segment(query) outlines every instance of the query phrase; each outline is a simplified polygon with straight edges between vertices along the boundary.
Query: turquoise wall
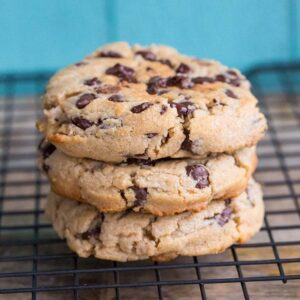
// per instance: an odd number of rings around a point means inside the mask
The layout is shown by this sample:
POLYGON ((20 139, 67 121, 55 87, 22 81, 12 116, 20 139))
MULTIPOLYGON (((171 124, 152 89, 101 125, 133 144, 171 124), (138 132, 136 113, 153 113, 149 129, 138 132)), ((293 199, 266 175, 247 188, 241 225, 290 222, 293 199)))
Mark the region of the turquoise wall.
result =
POLYGON ((299 58, 299 40, 298 36, 300 23, 299 1, 295 0, 145 0, 87 0, 0 0, 0 73, 6 72, 44 70, 53 70, 78 60, 101 44, 116 40, 126 40, 132 43, 165 43, 176 47, 185 53, 202 57, 218 59, 229 65, 245 69, 254 64, 266 62, 295 60, 299 58))

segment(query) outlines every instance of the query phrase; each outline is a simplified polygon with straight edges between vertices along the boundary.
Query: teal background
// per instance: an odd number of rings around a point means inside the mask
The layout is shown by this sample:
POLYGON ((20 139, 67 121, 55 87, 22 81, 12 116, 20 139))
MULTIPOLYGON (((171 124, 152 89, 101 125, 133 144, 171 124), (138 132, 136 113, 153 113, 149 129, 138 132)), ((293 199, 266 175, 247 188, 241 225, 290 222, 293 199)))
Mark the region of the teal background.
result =
POLYGON ((132 43, 148 44, 153 43, 162 43, 177 47, 181 51, 188 54, 220 60, 226 64, 244 69, 259 63, 296 60, 300 58, 299 47, 300 5, 298 0, 177 0, 87 0, 0 0, 0 73, 45 70, 53 70, 77 61, 102 44, 118 40, 126 40, 132 43))

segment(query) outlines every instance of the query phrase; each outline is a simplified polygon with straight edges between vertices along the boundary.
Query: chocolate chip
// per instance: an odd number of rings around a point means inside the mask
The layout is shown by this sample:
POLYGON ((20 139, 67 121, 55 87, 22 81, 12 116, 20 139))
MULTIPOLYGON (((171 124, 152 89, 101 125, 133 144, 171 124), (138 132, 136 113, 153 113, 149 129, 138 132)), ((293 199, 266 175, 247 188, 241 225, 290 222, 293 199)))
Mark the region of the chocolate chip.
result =
POLYGON ((121 79, 129 82, 137 82, 135 76, 135 71, 131 68, 118 63, 111 67, 106 70, 106 74, 115 76, 121 79))
POLYGON ((157 60, 161 63, 167 65, 171 68, 173 68, 173 65, 169 59, 159 59, 161 60, 157 60))
POLYGON ((162 105, 160 112, 161 116, 162 114, 163 116, 164 112, 165 114, 168 109, 168 106, 166 105, 162 105))
POLYGON ((179 103, 173 102, 170 103, 171 108, 172 107, 175 107, 177 110, 178 115, 181 117, 186 117, 190 114, 195 110, 195 107, 193 103, 188 101, 187 101, 179 103))
POLYGON ((154 166, 156 162, 155 160, 145 159, 129 158, 128 158, 126 162, 129 164, 141 165, 142 167, 143 165, 150 166, 154 166))
POLYGON ((42 154, 44 159, 48 158, 56 149, 56 146, 50 143, 48 143, 44 146, 43 146, 41 150, 42 150, 42 154))
POLYGON ((84 108, 86 106, 93 100, 97 98, 95 94, 90 93, 86 93, 82 95, 81 95, 77 101, 76 102, 76 107, 80 109, 84 108))
POLYGON ((146 203, 147 199, 147 188, 140 188, 136 186, 133 186, 132 189, 134 191, 135 195, 135 199, 134 206, 142 206, 146 203))
POLYGON ((89 64, 88 63, 83 61, 81 62, 75 63, 74 65, 78 67, 81 66, 89 64))
POLYGON ((149 138, 153 138, 153 137, 158 135, 158 133, 148 133, 145 135, 149 138))
POLYGON ((193 87, 193 83, 189 80, 187 76, 179 74, 172 77, 167 78, 167 86, 176 86, 180 88, 185 89, 193 87))
POLYGON ((191 71, 190 67, 187 65, 183 63, 181 63, 176 70, 176 73, 187 73, 191 71))
POLYGON ((98 226, 94 228, 90 229, 87 231, 81 234, 81 238, 85 240, 87 240, 92 237, 96 237, 100 234, 101 230, 100 224, 99 226, 98 226))
POLYGON ((186 169, 187 175, 191 177, 197 182, 196 187, 197 188, 202 189, 208 186, 209 184, 208 177, 208 172, 204 166, 200 164, 195 164, 197 165, 191 165, 186 167, 186 169))
POLYGON ((160 88, 164 88, 167 87, 167 80, 159 76, 155 76, 150 78, 147 84, 147 92, 150 94, 157 94, 160 88))
POLYGON ((142 51, 138 51, 137 50, 136 55, 141 55, 145 60, 154 61, 156 60, 156 55, 153 53, 149 51, 141 50, 142 51))
POLYGON ((100 52, 98 55, 98 57, 107 58, 120 58, 124 57, 120 54, 114 51, 107 51, 105 52, 100 52))
POLYGON ((211 77, 209 77, 203 76, 205 77, 200 76, 198 77, 196 77, 192 79, 192 82, 196 84, 212 83, 215 82, 215 79, 211 77))
POLYGON ((227 89, 225 92, 225 94, 229 97, 236 99, 238 99, 238 98, 235 93, 231 90, 227 89))
POLYGON ((115 93, 119 92, 120 88, 118 85, 112 85, 104 84, 106 85, 102 85, 96 88, 95 90, 97 93, 108 94, 115 93))
POLYGON ((185 138, 182 144, 181 145, 181 149, 184 150, 188 151, 192 151, 192 142, 189 138, 189 132, 185 129, 184 128, 184 133, 186 137, 185 138))
POLYGON ((234 86, 240 86, 241 82, 241 79, 235 71, 231 71, 229 70, 224 74, 220 74, 216 75, 215 80, 218 81, 222 82, 227 83, 234 86))
POLYGON ((111 96, 107 99, 110 101, 115 102, 124 102, 124 97, 120 95, 116 94, 111 96))
POLYGON ((146 102, 143 103, 138 105, 131 108, 131 112, 134 113, 140 113, 145 110, 151 106, 152 106, 152 103, 146 102))
POLYGON ((96 77, 89 79, 84 81, 84 84, 88 86, 95 86, 101 84, 101 81, 96 77))
POLYGON ((238 77, 238 73, 235 71, 231 69, 227 70, 226 73, 228 73, 228 74, 233 76, 238 77))
POLYGON ((223 226, 229 221, 232 214, 232 209, 230 207, 226 207, 221 213, 216 216, 215 217, 215 218, 217 222, 220 226, 223 226))
POLYGON ((44 163, 42 164, 42 168, 46 174, 47 172, 48 174, 49 169, 50 169, 49 165, 48 165, 44 163))
POLYGON ((84 130, 92 126, 94 123, 84 118, 80 117, 75 117, 73 118, 72 119, 72 123, 78 127, 84 130))
POLYGON ((162 90, 158 92, 158 95, 162 95, 168 93, 168 90, 162 90))

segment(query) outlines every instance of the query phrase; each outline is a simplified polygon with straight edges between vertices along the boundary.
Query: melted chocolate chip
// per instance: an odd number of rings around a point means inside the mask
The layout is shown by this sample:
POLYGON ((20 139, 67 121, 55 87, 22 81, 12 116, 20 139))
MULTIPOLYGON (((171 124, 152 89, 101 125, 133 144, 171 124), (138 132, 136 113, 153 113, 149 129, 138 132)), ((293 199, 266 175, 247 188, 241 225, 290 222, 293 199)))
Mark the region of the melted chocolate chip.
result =
POLYGON ((153 138, 153 137, 158 135, 158 133, 148 133, 145 135, 149 138, 153 138))
POLYGON ((186 89, 194 87, 193 86, 193 84, 185 75, 179 74, 172 77, 167 78, 167 86, 174 86, 178 87, 182 89, 186 89))
POLYGON ((92 237, 96 237, 100 234, 101 230, 100 224, 99 226, 98 226, 94 228, 90 229, 87 231, 81 234, 81 238, 85 240, 87 240, 92 237))
POLYGON ((160 112, 161 116, 162 114, 163 116, 164 112, 165 114, 168 109, 168 106, 166 105, 162 105, 160 112))
POLYGON ((116 94, 111 96, 107 99, 110 101, 115 102, 124 102, 124 97, 120 95, 116 94))
POLYGON ((42 149, 42 154, 44 159, 48 158, 56 149, 56 146, 52 145, 54 144, 48 143, 44 146, 42 146, 41 151, 42 149))
POLYGON ((205 77, 200 76, 198 77, 196 77, 192 79, 192 82, 196 84, 212 83, 215 82, 215 79, 211 77, 209 77, 203 76, 205 77))
POLYGON ((191 177, 197 182, 196 187, 197 188, 201 189, 207 187, 209 184, 208 177, 208 172, 204 166, 200 164, 195 164, 197 165, 191 165, 186 167, 186 169, 187 175, 191 177))
POLYGON ((81 109, 88 105, 92 100, 96 99, 96 95, 91 93, 86 93, 82 95, 81 95, 77 101, 76 102, 76 107, 80 109, 81 109))
POLYGON ((189 132, 185 129, 184 128, 184 133, 186 137, 185 138, 182 144, 181 145, 181 149, 184 150, 188 151, 192 151, 192 144, 193 144, 192 142, 189 138, 189 132))
POLYGON ((215 216, 215 218, 217 222, 220 226, 223 226, 229 221, 232 214, 232 209, 230 207, 226 207, 219 215, 215 216))
POLYGON ((115 76, 121 79, 122 80, 130 82, 137 82, 135 78, 135 71, 131 68, 118 63, 111 67, 106 70, 106 74, 115 76))
POLYGON ((147 199, 147 188, 140 188, 136 186, 133 186, 132 189, 134 191, 135 195, 135 199, 134 206, 142 206, 146 203, 147 199))
POLYGON ((113 51, 107 51, 105 52, 100 52, 98 56, 98 57, 107 58, 122 58, 122 55, 117 52, 113 51))
POLYGON ((237 95, 231 90, 227 89, 225 92, 225 94, 229 97, 236 99, 238 99, 237 95))
POLYGON ((167 87, 167 83, 166 79, 162 78, 158 76, 154 76, 153 78, 152 76, 148 82, 147 87, 147 92, 150 94, 156 94, 158 93, 160 88, 164 88, 167 87))
POLYGON ((170 105, 171 107, 175 107, 177 110, 178 115, 181 117, 186 117, 192 113, 195 109, 194 103, 187 101, 179 103, 173 102, 170 105))
POLYGON ((138 105, 131 108, 131 112, 134 113, 140 113, 147 109, 151 106, 152 106, 152 103, 147 102, 143 102, 145 103, 142 103, 138 105))
POLYGON ((96 77, 89 79, 84 81, 84 84, 88 86, 95 86, 101 84, 101 81, 96 77))
POLYGON ((157 60, 162 64, 168 65, 170 68, 173 68, 173 65, 169 59, 159 59, 161 60, 157 60))
POLYGON ((189 66, 183 63, 181 63, 176 70, 176 73, 182 73, 182 74, 190 72, 191 70, 189 66))
POLYGON ((149 51, 143 50, 139 51, 138 52, 137 50, 136 55, 141 55, 145 60, 154 61, 156 60, 156 55, 153 53, 149 51))
POLYGON ((72 119, 72 123, 78 127, 84 130, 90 127, 94 124, 93 122, 81 117, 75 117, 73 118, 72 119))
POLYGON ((107 85, 103 85, 96 88, 95 90, 97 93, 108 94, 115 93, 119 92, 120 88, 119 86, 115 85, 111 85, 105 84, 107 85))

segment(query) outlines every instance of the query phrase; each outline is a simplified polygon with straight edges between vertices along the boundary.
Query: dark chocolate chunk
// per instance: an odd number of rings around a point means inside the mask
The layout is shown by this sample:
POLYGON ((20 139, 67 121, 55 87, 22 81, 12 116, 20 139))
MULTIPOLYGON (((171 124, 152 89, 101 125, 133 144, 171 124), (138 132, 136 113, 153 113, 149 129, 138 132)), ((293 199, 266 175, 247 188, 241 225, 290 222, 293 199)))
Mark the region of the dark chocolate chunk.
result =
POLYGON ((207 187, 209 184, 208 178, 209 176, 207 169, 202 165, 200 164, 194 164, 196 165, 191 165, 186 167, 186 169, 187 175, 191 177, 197 182, 196 187, 200 189, 207 187))
POLYGON ((86 106, 93 100, 97 98, 95 94, 89 93, 84 93, 86 94, 82 94, 76 102, 76 107, 80 109, 84 108, 86 106))
POLYGON ((82 117, 76 117, 72 118, 72 123, 78 127, 84 130, 90 127, 94 124, 93 122, 86 119, 82 117))
POLYGON ((84 81, 84 84, 90 86, 95 86, 101 84, 101 81, 96 77, 94 77, 90 79, 84 81))
POLYGON ((145 60, 154 61, 156 60, 156 55, 153 53, 149 51, 143 50, 139 51, 138 52, 137 50, 136 55, 141 55, 145 60))
POLYGON ((92 237, 96 237, 100 234, 101 230, 100 224, 99 226, 98 226, 94 228, 90 229, 87 231, 81 234, 81 238, 85 240, 86 240, 92 237))
POLYGON ((186 89, 191 88, 193 87, 193 83, 191 82, 187 76, 180 74, 179 74, 172 77, 167 78, 167 86, 175 86, 182 89, 186 89))
POLYGON ((142 206, 146 203, 147 199, 147 188, 142 188, 135 186, 133 186, 132 189, 134 191, 135 195, 135 199, 134 206, 142 206))
POLYGON ((169 59, 159 59, 161 60, 157 60, 162 64, 168 65, 170 68, 173 68, 173 65, 169 59))
POLYGON ((184 128, 184 133, 186 137, 185 138, 182 144, 181 145, 181 149, 184 150, 188 151, 192 151, 192 142, 189 137, 189 132, 185 129, 184 128))
POLYGON ((89 63, 82 61, 81 62, 75 63, 75 66, 79 67, 80 66, 86 65, 89 63))
POLYGON ((44 159, 48 158, 56 149, 56 146, 50 143, 45 144, 47 145, 42 146, 42 154, 44 159))
POLYGON ((49 169, 50 169, 49 165, 48 165, 44 163, 42 164, 42 168, 46 174, 47 172, 48 174, 49 169))
POLYGON ((158 133, 148 133, 145 135, 149 138, 151 138, 158 135, 158 133))
POLYGON ((106 85, 102 85, 96 88, 95 90, 97 93, 108 94, 115 93, 119 92, 120 88, 118 85, 114 85, 104 84, 106 85))
POLYGON ((107 51, 103 52, 100 52, 98 55, 98 57, 107 58, 122 58, 122 55, 114 51, 107 51))
POLYGON ((215 82, 215 79, 211 77, 201 76, 197 77, 196 77, 192 79, 192 82, 196 84, 212 83, 215 82))
POLYGON ((168 110, 168 106, 166 105, 162 105, 160 112, 161 116, 162 115, 168 110))
POLYGON ((142 103, 138 105, 131 108, 131 112, 134 113, 140 113, 142 112, 151 106, 152 106, 152 103, 147 102, 143 102, 145 103, 142 103))
POLYGON ((130 82, 137 82, 135 76, 135 71, 131 68, 123 65, 119 63, 118 63, 111 67, 106 70, 106 74, 115 76, 119 78, 122 80, 130 82))
POLYGON ((187 65, 183 63, 181 63, 176 70, 176 73, 187 73, 191 71, 190 67, 187 65))
POLYGON ((150 94, 157 94, 160 88, 164 88, 167 87, 167 83, 166 79, 163 78, 159 76, 155 76, 150 78, 147 84, 147 92, 150 94))
POLYGON ((236 99, 238 99, 237 95, 231 90, 227 89, 225 92, 225 94, 229 97, 236 99))
POLYGON ((171 108, 172 107, 175 107, 177 110, 179 116, 182 117, 186 117, 190 114, 195 110, 195 107, 193 103, 188 101, 187 101, 179 103, 173 102, 170 103, 171 108))
POLYGON ((115 102, 124 102, 124 97, 121 95, 116 94, 111 96, 107 99, 110 101, 115 102))
POLYGON ((221 213, 215 216, 215 218, 217 222, 220 226, 223 226, 229 221, 232 214, 232 209, 230 207, 226 207, 221 213))

